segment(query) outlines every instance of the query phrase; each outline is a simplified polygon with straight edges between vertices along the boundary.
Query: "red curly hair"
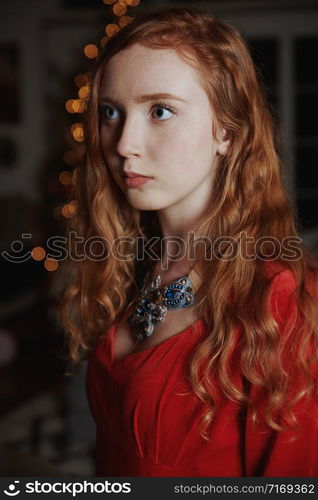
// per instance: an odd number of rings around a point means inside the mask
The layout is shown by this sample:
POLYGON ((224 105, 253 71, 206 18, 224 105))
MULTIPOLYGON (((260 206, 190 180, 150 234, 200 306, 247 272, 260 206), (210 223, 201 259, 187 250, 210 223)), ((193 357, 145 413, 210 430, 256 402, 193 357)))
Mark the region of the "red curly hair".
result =
MULTIPOLYGON (((121 50, 136 43, 155 49, 172 48, 189 64, 197 68, 219 125, 227 131, 229 146, 225 155, 220 158, 215 168, 214 186, 208 209, 201 218, 195 237, 208 237, 210 242, 225 236, 236 242, 239 250, 244 251, 244 235, 263 243, 257 247, 249 244, 250 259, 241 259, 241 252, 229 259, 232 245, 224 243, 219 258, 212 258, 197 251, 193 269, 202 277, 202 285, 196 293, 195 311, 198 318, 205 318, 208 334, 195 350, 189 366, 189 377, 193 391, 207 407, 199 425, 201 434, 208 440, 208 427, 217 411, 216 388, 220 389, 224 395, 241 405, 249 405, 255 421, 259 420, 258 408, 260 400, 265 401, 265 411, 262 420, 269 428, 281 431, 297 424, 293 409, 297 401, 315 392, 316 388, 312 367, 317 363, 318 353, 317 291, 309 282, 317 276, 318 266, 314 257, 299 237, 291 204, 283 187, 280 162, 274 138, 273 121, 247 46, 236 29, 206 13, 184 8, 166 10, 143 16, 121 30, 110 39, 99 56, 94 73, 85 124, 86 156, 79 166, 75 192, 79 207, 77 215, 69 221, 68 231, 74 230, 85 239, 95 236, 104 237, 110 246, 116 238, 129 236, 137 243, 137 237, 148 240, 154 235, 162 237, 156 213, 140 212, 130 206, 111 176, 103 157, 100 144, 98 102, 100 84, 107 61, 121 50), (291 275, 294 285, 288 292, 295 305, 294 312, 287 325, 281 325, 269 307, 278 299, 272 296, 272 285, 280 270, 291 275), (231 377, 230 365, 238 346, 240 351, 240 369, 247 386, 252 385, 259 388, 260 399, 253 399, 248 391, 236 387, 231 377), (289 258, 290 253, 281 254, 287 237, 297 243, 297 258, 289 258), (292 362, 293 372, 287 371, 286 359, 292 362)), ((61 305, 61 315, 69 340, 70 354, 76 362, 98 342, 99 336, 119 320, 138 295, 139 280, 149 262, 118 259, 110 253, 104 260, 67 260, 64 275, 68 280, 61 305)), ((131 254, 137 247, 127 243, 123 253, 131 254)))

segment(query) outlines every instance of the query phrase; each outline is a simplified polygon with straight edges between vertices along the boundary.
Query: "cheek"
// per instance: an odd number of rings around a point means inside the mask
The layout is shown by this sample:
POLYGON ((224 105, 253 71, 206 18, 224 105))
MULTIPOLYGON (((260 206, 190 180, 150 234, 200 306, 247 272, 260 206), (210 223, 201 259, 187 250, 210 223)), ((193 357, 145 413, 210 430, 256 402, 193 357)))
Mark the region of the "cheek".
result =
POLYGON ((214 153, 215 154, 210 122, 207 124, 186 124, 183 126, 173 128, 170 132, 162 137, 153 148, 153 152, 157 157, 158 160, 163 159, 163 163, 169 167, 175 172, 181 169, 185 176, 190 170, 195 169, 202 171, 210 168, 213 162, 214 153))

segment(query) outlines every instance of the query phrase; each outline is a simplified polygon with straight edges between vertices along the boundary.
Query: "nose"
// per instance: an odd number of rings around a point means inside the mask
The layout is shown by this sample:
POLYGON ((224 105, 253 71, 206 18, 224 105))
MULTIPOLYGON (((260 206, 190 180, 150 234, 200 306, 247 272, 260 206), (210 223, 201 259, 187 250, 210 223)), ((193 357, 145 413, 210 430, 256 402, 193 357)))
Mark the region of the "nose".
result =
POLYGON ((125 120, 120 131, 117 143, 117 150, 118 154, 124 157, 139 157, 142 152, 142 125, 138 121, 136 117, 130 116, 129 118, 127 115, 125 120))

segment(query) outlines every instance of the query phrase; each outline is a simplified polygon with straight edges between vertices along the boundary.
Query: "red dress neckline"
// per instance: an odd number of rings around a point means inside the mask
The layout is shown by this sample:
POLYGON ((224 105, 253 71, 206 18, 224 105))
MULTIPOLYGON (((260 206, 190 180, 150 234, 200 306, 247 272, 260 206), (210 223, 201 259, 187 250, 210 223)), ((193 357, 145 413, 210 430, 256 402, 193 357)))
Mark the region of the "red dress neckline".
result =
POLYGON ((114 336, 118 325, 115 323, 111 328, 109 332, 110 350, 110 364, 112 365, 119 364, 127 359, 131 359, 133 357, 149 353, 149 351, 157 349, 161 346, 166 346, 170 342, 189 331, 191 331, 200 324, 205 322, 203 318, 199 318, 193 323, 184 329, 180 331, 168 338, 159 343, 152 346, 147 347, 141 351, 129 353, 122 357, 114 360, 114 336))

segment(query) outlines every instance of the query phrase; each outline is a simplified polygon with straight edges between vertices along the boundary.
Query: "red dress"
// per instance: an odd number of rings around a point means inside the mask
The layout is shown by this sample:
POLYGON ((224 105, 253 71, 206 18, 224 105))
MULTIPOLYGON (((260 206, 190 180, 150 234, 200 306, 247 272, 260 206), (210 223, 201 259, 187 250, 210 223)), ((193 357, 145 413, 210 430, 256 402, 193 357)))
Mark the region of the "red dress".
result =
MULTIPOLYGON (((198 423, 203 410, 202 404, 194 394, 181 394, 191 391, 184 369, 194 348, 207 332, 206 325, 203 319, 198 319, 194 324, 159 344, 117 360, 113 360, 115 325, 110 328, 108 336, 100 341, 90 355, 87 374, 87 391, 90 408, 96 423, 96 472, 97 476, 120 477, 145 476, 154 477, 166 476, 179 477, 240 477, 244 476, 285 477, 301 477, 318 476, 318 402, 313 400, 296 403, 296 413, 302 430, 298 439, 290 443, 288 438, 293 435, 293 431, 279 432, 257 428, 252 424, 249 412, 220 394, 219 408, 210 428, 210 443, 203 439, 198 430, 198 423)), ((274 317, 279 324, 284 324, 294 306, 291 293, 294 283, 291 272, 287 270, 277 274, 272 281, 273 292, 271 302, 274 317)), ((239 366, 239 353, 237 350, 231 361, 233 380, 241 388, 243 384, 239 366)), ((252 386, 251 393, 258 389, 252 386)))

